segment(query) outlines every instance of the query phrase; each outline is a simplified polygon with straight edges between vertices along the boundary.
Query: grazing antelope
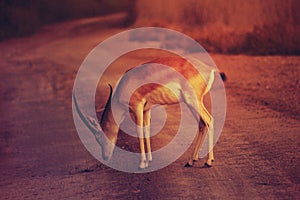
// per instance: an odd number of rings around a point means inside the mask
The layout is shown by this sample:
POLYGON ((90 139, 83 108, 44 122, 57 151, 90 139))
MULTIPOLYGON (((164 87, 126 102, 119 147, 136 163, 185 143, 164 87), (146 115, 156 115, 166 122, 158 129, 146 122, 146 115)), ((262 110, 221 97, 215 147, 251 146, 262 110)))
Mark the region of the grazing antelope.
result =
MULTIPOLYGON (((159 105, 166 105, 177 104, 182 102, 186 104, 193 115, 198 122, 198 126, 199 132, 197 136, 195 149, 190 159, 185 166, 190 168, 198 158, 198 154, 207 132, 209 135, 209 150, 208 159, 205 165, 211 167, 214 160, 213 151, 213 119, 211 115, 205 107, 203 103, 204 95, 208 93, 214 80, 214 74, 216 70, 212 69, 209 75, 208 82, 203 78, 196 68, 185 59, 178 57, 162 57, 146 63, 145 64, 127 71, 123 76, 117 86, 114 95, 110 85, 110 94, 101 118, 100 123, 95 119, 84 115, 80 110, 76 100, 75 94, 73 94, 74 104, 79 115, 88 128, 92 131, 96 138, 102 149, 102 155, 104 160, 108 160, 112 155, 117 139, 119 128, 113 116, 113 109, 117 110, 119 116, 123 116, 127 109, 133 114, 137 129, 141 154, 141 161, 139 167, 142 169, 148 166, 148 162, 152 160, 150 140, 150 110, 152 106, 159 105), (130 97, 130 101, 126 100, 128 95, 127 91, 132 91, 131 86, 138 80, 146 78, 154 83, 145 84, 137 89, 130 97), (153 63, 160 64, 169 67, 183 76, 186 82, 179 81, 170 70, 165 70, 158 67, 150 68, 146 65, 153 63), (154 84, 163 79, 164 85, 154 84), (194 93, 192 95, 190 89, 186 89, 188 84, 194 93), (144 138, 146 141, 147 155, 145 149, 144 138), (196 105, 192 99, 196 96, 196 105), (167 84, 169 88, 165 87, 167 84), (207 131, 204 130, 206 126, 207 131)), ((224 74, 220 73, 223 80, 225 78, 224 74)))

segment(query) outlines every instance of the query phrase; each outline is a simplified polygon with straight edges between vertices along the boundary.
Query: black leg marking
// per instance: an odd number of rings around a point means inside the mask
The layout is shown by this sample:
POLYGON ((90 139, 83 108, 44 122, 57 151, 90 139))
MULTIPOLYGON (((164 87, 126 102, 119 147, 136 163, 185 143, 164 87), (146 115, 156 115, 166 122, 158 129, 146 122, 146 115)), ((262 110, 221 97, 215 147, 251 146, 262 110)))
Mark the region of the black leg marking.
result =
POLYGON ((187 164, 183 167, 193 167, 194 164, 196 160, 192 160, 192 165, 190 161, 186 163, 187 164))
POLYGON ((189 167, 193 167, 193 165, 192 165, 188 162, 183 166, 187 168, 189 167))
POLYGON ((204 164, 204 168, 211 168, 213 166, 206 163, 204 164))

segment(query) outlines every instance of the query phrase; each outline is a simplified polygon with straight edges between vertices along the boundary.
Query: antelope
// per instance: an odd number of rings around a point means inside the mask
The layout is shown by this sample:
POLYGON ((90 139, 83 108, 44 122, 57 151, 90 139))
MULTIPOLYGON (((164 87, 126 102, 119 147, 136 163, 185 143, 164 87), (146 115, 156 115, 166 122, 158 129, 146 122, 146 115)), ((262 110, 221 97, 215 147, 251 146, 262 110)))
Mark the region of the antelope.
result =
MULTIPOLYGON (((200 149, 206 135, 208 132, 209 146, 208 158, 205 164, 206 167, 211 167, 214 160, 213 149, 213 127, 214 123, 213 118, 204 105, 203 101, 204 95, 208 93, 214 80, 215 68, 210 71, 208 80, 207 82, 195 67, 185 59, 180 57, 161 57, 146 63, 138 68, 132 68, 125 73, 117 85, 114 93, 111 85, 109 85, 110 93, 101 118, 100 123, 95 119, 83 114, 80 110, 74 92, 73 97, 75 107, 81 119, 85 124, 93 133, 102 150, 102 156, 105 161, 111 158, 117 139, 119 128, 114 118, 112 106, 117 109, 121 122, 126 109, 130 111, 137 126, 137 132, 140 146, 141 158, 139 168, 141 169, 146 168, 152 159, 150 139, 150 128, 151 108, 156 105, 168 105, 181 103, 185 103, 197 121, 198 125, 198 133, 196 139, 196 144, 193 152, 185 167, 192 167, 197 160, 200 149), (147 65, 152 63, 160 64, 171 68, 183 76, 191 87, 197 99, 197 106, 192 100, 193 96, 187 89, 187 84, 175 78, 173 73, 168 70, 164 70, 158 67, 150 69, 147 65), (164 85, 168 85, 171 90, 162 85, 156 84, 146 84, 136 89, 130 98, 130 102, 126 101, 126 91, 132 90, 131 85, 137 80, 143 79, 146 77, 155 83, 159 80, 163 80, 164 85), (145 141, 146 141, 147 154, 145 150, 145 141)), ((222 79, 225 80, 225 73, 220 73, 222 79)))

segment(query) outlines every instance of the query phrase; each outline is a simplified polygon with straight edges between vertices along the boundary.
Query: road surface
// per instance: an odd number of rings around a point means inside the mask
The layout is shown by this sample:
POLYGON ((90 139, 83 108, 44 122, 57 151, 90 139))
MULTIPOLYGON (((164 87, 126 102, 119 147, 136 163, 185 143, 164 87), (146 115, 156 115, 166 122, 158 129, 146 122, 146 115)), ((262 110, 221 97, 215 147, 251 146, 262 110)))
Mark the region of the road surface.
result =
MULTIPOLYGON (((300 195, 299 145, 300 119, 300 56, 267 56, 223 55, 215 54, 211 55, 220 69, 226 73, 228 80, 225 84, 227 95, 227 114, 224 129, 215 147, 215 162, 213 168, 203 168, 204 159, 197 162, 193 168, 183 168, 191 152, 191 148, 172 164, 156 172, 137 174, 119 172, 102 164, 89 154, 81 142, 74 126, 72 115, 71 93, 77 71, 87 54, 100 42, 112 35, 126 29, 117 27, 121 16, 117 16, 77 20, 48 26, 38 33, 30 37, 0 42, 1 91, 0 148, 0 199, 144 199, 297 199, 300 195)), ((126 62, 126 68, 140 59, 126 62)), ((172 124, 168 124, 165 132, 172 131, 172 124)), ((121 73, 122 68, 110 76, 121 73)), ((98 106, 103 106, 105 96, 98 106)))

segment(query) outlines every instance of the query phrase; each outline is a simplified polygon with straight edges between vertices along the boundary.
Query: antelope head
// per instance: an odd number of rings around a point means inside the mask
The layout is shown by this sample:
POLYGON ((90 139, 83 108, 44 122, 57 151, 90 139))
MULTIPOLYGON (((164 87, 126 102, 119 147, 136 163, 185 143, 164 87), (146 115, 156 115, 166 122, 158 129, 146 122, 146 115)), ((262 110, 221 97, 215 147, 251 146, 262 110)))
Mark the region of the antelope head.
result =
POLYGON ((110 89, 110 93, 99 124, 98 120, 92 117, 86 115, 82 113, 78 105, 75 94, 73 92, 73 98, 75 106, 76 109, 81 119, 94 135, 97 142, 100 146, 102 151, 102 157, 104 160, 108 160, 111 158, 116 142, 119 129, 115 122, 114 121, 112 116, 111 105, 112 91, 112 87, 113 86, 109 85, 110 89))

